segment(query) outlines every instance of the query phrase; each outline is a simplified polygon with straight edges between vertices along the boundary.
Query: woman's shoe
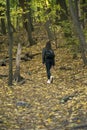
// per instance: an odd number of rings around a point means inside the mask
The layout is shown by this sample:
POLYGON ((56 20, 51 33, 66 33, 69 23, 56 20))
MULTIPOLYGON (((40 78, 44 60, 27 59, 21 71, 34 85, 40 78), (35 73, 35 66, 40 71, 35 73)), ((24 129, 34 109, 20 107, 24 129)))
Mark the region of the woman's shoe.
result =
POLYGON ((49 78, 47 82, 49 85, 51 82, 49 78))

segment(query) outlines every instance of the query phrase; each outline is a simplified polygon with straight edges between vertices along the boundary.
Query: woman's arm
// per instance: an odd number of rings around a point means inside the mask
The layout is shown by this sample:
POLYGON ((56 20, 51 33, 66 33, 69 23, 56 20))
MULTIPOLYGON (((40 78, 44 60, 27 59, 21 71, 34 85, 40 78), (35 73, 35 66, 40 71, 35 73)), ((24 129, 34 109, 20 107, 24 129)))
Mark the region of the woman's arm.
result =
POLYGON ((42 53, 42 62, 44 65, 45 61, 45 48, 43 48, 42 53))

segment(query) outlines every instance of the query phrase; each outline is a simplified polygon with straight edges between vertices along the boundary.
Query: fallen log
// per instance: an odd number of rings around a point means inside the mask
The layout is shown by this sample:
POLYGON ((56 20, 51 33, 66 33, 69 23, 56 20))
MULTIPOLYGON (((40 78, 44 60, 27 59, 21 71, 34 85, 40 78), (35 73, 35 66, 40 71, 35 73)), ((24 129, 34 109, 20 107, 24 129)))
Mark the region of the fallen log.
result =
MULTIPOLYGON (((27 61, 28 61, 34 58, 35 56, 40 54, 41 53, 29 54, 31 53, 27 53, 25 54, 21 56, 20 55, 20 60, 27 61)), ((6 66, 6 63, 9 62, 9 57, 8 56, 4 57, 4 58, 0 60, 0 66, 6 66)), ((16 58, 14 58, 11 60, 16 60, 16 58)))

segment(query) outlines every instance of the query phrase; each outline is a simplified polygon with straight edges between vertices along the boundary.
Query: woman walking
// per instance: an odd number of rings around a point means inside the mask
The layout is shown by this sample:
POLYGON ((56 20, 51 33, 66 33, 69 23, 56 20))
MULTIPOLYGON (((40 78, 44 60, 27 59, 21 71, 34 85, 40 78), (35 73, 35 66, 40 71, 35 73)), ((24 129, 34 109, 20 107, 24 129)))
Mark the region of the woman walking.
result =
POLYGON ((55 55, 53 50, 51 46, 51 42, 49 40, 46 44, 45 48, 43 48, 42 53, 42 63, 45 64, 46 67, 47 77, 48 78, 47 83, 50 83, 48 84, 52 83, 53 79, 53 76, 52 76, 50 71, 53 66, 54 68, 55 64, 55 55))

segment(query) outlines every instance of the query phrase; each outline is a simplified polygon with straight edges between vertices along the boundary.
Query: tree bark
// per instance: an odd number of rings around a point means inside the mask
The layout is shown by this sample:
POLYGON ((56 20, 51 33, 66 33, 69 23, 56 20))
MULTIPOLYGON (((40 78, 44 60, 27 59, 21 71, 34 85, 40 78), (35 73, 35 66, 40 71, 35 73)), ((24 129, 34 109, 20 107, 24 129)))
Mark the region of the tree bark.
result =
POLYGON ((6 0, 7 12, 7 21, 8 29, 9 43, 9 74, 8 85, 11 86, 12 84, 13 74, 12 67, 13 69, 12 64, 12 54, 13 42, 13 38, 11 30, 11 26, 10 17, 10 4, 9 0, 6 0))
POLYGON ((84 29, 86 24, 87 18, 87 1, 86 0, 82 0, 82 18, 83 16, 82 23, 84 29))
POLYGON ((0 8, 1 6, 2 10, 0 10, 1 22, 1 32, 2 34, 6 34, 6 31, 5 20, 3 17, 5 17, 5 5, 2 3, 0 3, 0 8))
POLYGON ((50 28, 51 25, 50 20, 47 20, 45 23, 45 28, 47 32, 48 36, 48 38, 50 41, 54 39, 54 35, 51 29, 50 28))
POLYGON ((28 36, 28 40, 30 44, 30 46, 34 44, 34 42, 32 36, 32 26, 33 28, 31 21, 31 11, 29 3, 31 1, 28 0, 27 4, 26 2, 27 10, 28 11, 26 15, 27 15, 28 22, 27 23, 27 30, 28 36))
POLYGON ((23 10, 24 14, 23 12, 23 24, 27 32, 28 38, 28 40, 30 44, 30 46, 34 44, 33 38, 32 37, 32 32, 33 26, 31 22, 32 22, 31 17, 31 12, 30 5, 29 4, 30 0, 26 1, 28 0, 19 0, 20 5, 23 10))
POLYGON ((18 46, 16 58, 16 68, 13 78, 14 81, 19 82, 23 79, 20 75, 20 66, 21 54, 21 46, 19 42, 18 46))
POLYGON ((75 26, 76 30, 77 31, 80 43, 81 51, 83 62, 86 66, 87 64, 87 60, 85 55, 86 43, 84 35, 79 22, 77 19, 76 14, 75 16, 75 11, 74 11, 72 3, 74 2, 71 0, 69 0, 69 4, 71 16, 72 16, 73 22, 75 26))
MULTIPOLYGON (((50 41, 54 40, 54 36, 53 32, 51 28, 51 17, 49 17, 46 21, 44 25, 47 32, 48 38, 50 41)), ((48 15, 51 11, 51 9, 49 8, 45 11, 45 15, 48 15)))

